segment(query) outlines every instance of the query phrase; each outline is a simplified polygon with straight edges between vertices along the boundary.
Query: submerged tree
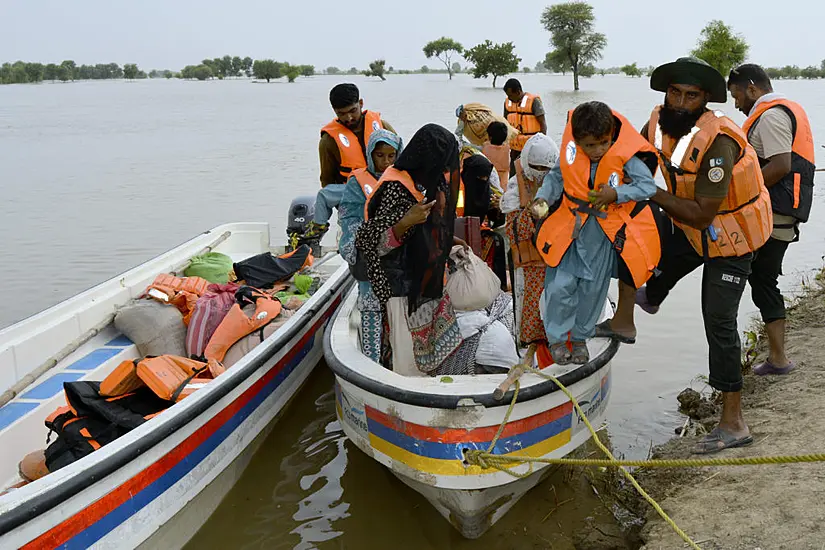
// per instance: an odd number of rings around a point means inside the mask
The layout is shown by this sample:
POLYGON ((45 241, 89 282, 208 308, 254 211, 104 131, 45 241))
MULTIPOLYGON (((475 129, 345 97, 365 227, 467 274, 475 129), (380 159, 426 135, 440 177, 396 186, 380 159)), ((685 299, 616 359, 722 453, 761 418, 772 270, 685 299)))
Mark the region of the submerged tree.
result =
POLYGON ((621 66, 620 71, 626 75, 632 77, 642 77, 642 71, 638 67, 636 62, 633 63, 622 67, 621 66))
POLYGON ((271 59, 264 60, 255 60, 252 67, 253 74, 256 79, 265 79, 269 83, 273 79, 281 78, 282 74, 282 64, 271 59))
POLYGON ((362 71, 362 74, 367 77, 377 77, 384 81, 386 80, 385 75, 385 60, 382 59, 371 62, 369 66, 369 70, 362 71))
POLYGON ((696 49, 691 52, 692 55, 705 61, 718 70, 723 76, 727 76, 731 69, 743 63, 747 56, 749 46, 742 35, 735 34, 732 27, 719 20, 713 20, 703 29, 696 49))
POLYGON ((474 78, 485 78, 492 75, 493 79, 492 85, 495 89, 497 77, 517 72, 521 58, 514 53, 514 44, 510 42, 499 44, 493 44, 489 39, 481 44, 475 46, 465 52, 465 58, 474 64, 472 71, 474 78))
POLYGON ((593 13, 593 7, 582 1, 574 1, 547 7, 542 14, 541 21, 546 30, 552 34, 551 44, 554 48, 552 55, 554 59, 565 59, 565 65, 573 71, 574 90, 579 90, 579 82, 578 78, 582 67, 601 59, 603 51, 607 43, 605 35, 594 31, 595 17, 593 13))
POLYGON ((139 70, 137 64, 125 64, 123 68, 124 76, 127 79, 132 80, 138 77, 139 70))
POLYGON ((462 54, 464 50, 463 46, 458 42, 451 38, 446 37, 442 37, 426 44, 423 49, 425 56, 429 59, 434 57, 440 60, 445 66, 451 80, 455 71, 452 65, 452 57, 456 54, 462 54))

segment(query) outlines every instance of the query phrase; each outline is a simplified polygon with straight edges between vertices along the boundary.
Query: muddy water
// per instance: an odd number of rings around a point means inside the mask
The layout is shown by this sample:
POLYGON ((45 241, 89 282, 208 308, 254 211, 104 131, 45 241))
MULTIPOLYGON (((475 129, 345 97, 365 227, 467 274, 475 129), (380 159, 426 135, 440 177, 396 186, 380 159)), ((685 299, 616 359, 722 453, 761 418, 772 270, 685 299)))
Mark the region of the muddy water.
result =
MULTIPOLYGON (((185 82, 174 81, 88 82, 0 87, 0 238, 0 264, 9 283, 0 287, 0 326, 8 325, 146 260, 208 228, 228 221, 261 220, 282 228, 289 197, 317 191, 317 131, 331 116, 325 97, 338 78, 315 77, 295 83, 252 84, 247 81, 185 82)), ((344 440, 333 414, 330 373, 322 365, 253 461, 248 473, 193 543, 192 547, 301 548, 386 548, 375 541, 391 540, 396 548, 470 548, 423 500, 344 440)), ((699 272, 681 282, 655 318, 638 313, 639 344, 622 348, 614 363, 614 382, 608 430, 616 450, 631 457, 645 457, 651 444, 666 439, 680 422, 673 397, 693 378, 706 373, 706 349, 699 308, 699 272)), ((581 475, 552 477, 534 490, 479 543, 491 548, 565 548, 588 517, 607 522, 606 511, 581 475)), ((443 75, 391 76, 383 83, 355 77, 369 108, 378 109, 407 138, 425 122, 437 122, 452 128, 455 105, 476 100, 498 107, 504 95, 462 75, 450 83, 443 75)), ((570 76, 524 75, 522 83, 545 99, 551 136, 559 140, 566 112, 582 100, 604 100, 641 126, 660 96, 648 89, 645 80, 611 77, 584 80, 582 93, 570 93, 570 76)), ((790 246, 782 287, 791 292, 822 262, 825 194, 817 191, 813 218, 803 229, 802 242, 790 246)), ((800 101, 809 112, 816 136, 825 136, 825 84, 799 81, 778 83, 777 89, 800 101)), ((755 310, 747 298, 740 313, 743 329, 755 310)), ((729 103, 726 110, 739 122, 744 118, 729 103)))

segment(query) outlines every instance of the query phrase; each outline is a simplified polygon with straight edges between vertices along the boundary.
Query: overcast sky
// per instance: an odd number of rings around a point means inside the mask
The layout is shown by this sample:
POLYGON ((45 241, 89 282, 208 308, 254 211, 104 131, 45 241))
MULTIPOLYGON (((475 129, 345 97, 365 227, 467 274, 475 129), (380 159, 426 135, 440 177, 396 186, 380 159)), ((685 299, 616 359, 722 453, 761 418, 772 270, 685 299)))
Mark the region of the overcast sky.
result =
MULTIPOLYGON (((234 55, 268 58, 315 66, 364 67, 373 59, 383 58, 394 68, 416 68, 426 63, 435 68, 437 60, 426 60, 421 50, 424 43, 445 34, 469 47, 489 38, 495 42, 513 41, 525 65, 533 66, 548 52, 549 35, 539 23, 541 12, 550 2, 542 0, 414 0, 410 2, 380 2, 364 0, 257 0, 232 2, 213 0, 144 0, 127 2, 120 0, 0 0, 0 62, 18 60, 54 62, 73 58, 78 64, 107 62, 138 63, 143 69, 178 69, 206 58, 234 55)), ((593 0, 598 30, 606 34, 609 42, 599 66, 616 66, 635 61, 642 65, 658 64, 686 54, 695 44, 701 29, 711 19, 721 19, 743 34, 751 45, 749 61, 765 65, 818 65, 825 56, 825 2, 819 0, 750 1, 696 0, 689 2, 641 0, 593 0)))

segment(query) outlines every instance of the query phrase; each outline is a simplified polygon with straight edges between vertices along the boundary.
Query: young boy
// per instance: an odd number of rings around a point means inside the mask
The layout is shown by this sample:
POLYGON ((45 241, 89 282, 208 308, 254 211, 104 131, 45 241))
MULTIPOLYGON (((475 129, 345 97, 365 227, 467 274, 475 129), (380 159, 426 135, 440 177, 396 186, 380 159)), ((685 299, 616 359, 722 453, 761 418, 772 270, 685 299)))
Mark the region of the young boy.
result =
POLYGON ((655 150, 624 117, 599 101, 579 105, 569 116, 562 143, 561 160, 544 180, 531 207, 536 218, 542 220, 536 242, 537 249, 547 265, 543 301, 544 323, 551 354, 557 364, 582 364, 590 361, 586 340, 593 337, 597 320, 603 311, 611 277, 615 277, 637 289, 652 275, 661 255, 658 232, 650 203, 640 203, 653 196, 657 188, 652 175, 655 165, 655 150), (548 217, 549 206, 560 200, 558 208, 548 217), (566 346, 569 334, 573 351, 566 346))
POLYGON ((494 121, 489 124, 487 128, 487 134, 489 139, 484 145, 481 152, 492 162, 499 177, 502 190, 506 191, 508 179, 509 180, 510 148, 507 143, 508 129, 505 123, 494 121))

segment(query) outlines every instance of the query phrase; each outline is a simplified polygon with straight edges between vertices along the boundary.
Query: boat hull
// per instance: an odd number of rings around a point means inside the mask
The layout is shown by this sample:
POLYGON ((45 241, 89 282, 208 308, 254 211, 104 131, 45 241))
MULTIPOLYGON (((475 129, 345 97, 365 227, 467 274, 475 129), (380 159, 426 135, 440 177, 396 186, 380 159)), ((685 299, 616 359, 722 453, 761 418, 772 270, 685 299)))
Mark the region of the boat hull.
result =
MULTIPOLYGON (((524 494, 540 482, 550 469, 544 464, 536 463, 531 471, 527 464, 512 467, 512 473, 527 477, 519 478, 505 472, 468 465, 463 458, 465 450, 488 448, 503 419, 507 406, 489 407, 467 405, 454 410, 417 407, 371 394, 341 379, 336 379, 337 414, 346 436, 364 452, 385 466, 403 482, 424 496, 466 538, 478 538, 509 510, 524 494)), ((560 458, 572 452, 590 439, 590 433, 568 399, 559 391, 541 398, 517 405, 494 450, 496 454, 537 458, 560 458)), ((604 422, 610 395, 611 372, 609 363, 571 388, 591 423, 597 426, 604 422)))

